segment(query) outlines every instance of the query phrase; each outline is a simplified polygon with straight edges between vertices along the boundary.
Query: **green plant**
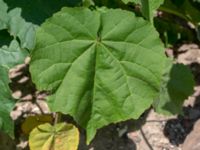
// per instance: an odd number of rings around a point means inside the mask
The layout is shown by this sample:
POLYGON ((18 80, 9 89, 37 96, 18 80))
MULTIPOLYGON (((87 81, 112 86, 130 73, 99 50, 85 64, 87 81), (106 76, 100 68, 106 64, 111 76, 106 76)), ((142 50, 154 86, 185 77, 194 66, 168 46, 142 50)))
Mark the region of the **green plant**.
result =
MULTIPOLYGON (((8 34, 2 34, 2 39, 10 39, 12 40, 9 45, 10 46, 2 46, 0 49, 0 85, 1 89, 0 94, 0 129, 4 131, 10 135, 10 136, 14 137, 14 127, 13 122, 10 117, 10 113, 13 108, 14 104, 14 101, 11 95, 11 92, 8 85, 9 81, 8 74, 8 70, 18 64, 23 63, 24 60, 28 53, 25 49, 25 48, 29 49, 33 49, 35 43, 34 41, 35 35, 34 26, 30 23, 25 22, 25 21, 20 15, 20 9, 17 8, 12 10, 8 12, 8 8, 6 4, 1 0, 0 3, 0 14, 1 12, 0 21, 0 30, 7 30, 8 34), (12 38, 8 38, 9 33, 12 38), (18 37, 19 41, 17 39, 18 37)), ((4 42, 1 43, 4 44, 4 42)))
MULTIPOLYGON (((0 52, 0 75, 4 78, 0 78, 0 86, 4 89, 0 93, 0 107, 9 109, 0 109, 0 129, 13 136, 13 125, 9 114, 13 107, 14 102, 9 89, 8 69, 18 64, 23 62, 24 58, 29 55, 25 49, 29 50, 31 59, 30 68, 32 79, 39 90, 44 90, 51 93, 47 100, 52 112, 71 115, 80 126, 86 129, 88 144, 93 139, 98 129, 111 123, 127 120, 132 118, 137 119, 147 109, 153 105, 156 111, 167 115, 172 114, 181 113, 181 107, 183 102, 193 91, 194 82, 192 75, 186 66, 179 64, 174 64, 172 60, 166 57, 164 51, 164 47, 159 38, 159 35, 153 25, 153 19, 155 11, 164 0, 157 2, 148 0, 126 1, 116 1, 115 6, 119 9, 109 9, 105 7, 98 7, 95 5, 110 5, 109 1, 83 1, 83 3, 77 1, 75 5, 80 6, 82 5, 89 6, 89 8, 81 7, 71 8, 66 6, 46 20, 43 24, 39 26, 24 21, 19 12, 17 17, 13 17, 16 13, 7 12, 7 5, 1 0, 0 3, 1 11, 5 14, 3 18, 0 18, 0 29, 7 29, 13 39, 9 47, 1 47, 0 52), (144 18, 136 16, 127 5, 128 2, 132 5, 139 4, 144 18), (9 128, 5 126, 9 122, 9 128), (13 61, 12 57, 17 58, 13 61), (35 38, 35 30, 37 30, 35 38), (118 8, 124 8, 124 10, 118 8)), ((60 135, 67 139, 68 134, 77 136, 70 139, 75 143, 73 149, 78 146, 77 130, 72 125, 60 124, 59 114, 58 113, 53 126, 47 124, 41 125, 33 130, 30 135, 30 145, 33 150, 40 149, 42 145, 44 149, 51 146, 55 149, 63 149, 67 147, 55 147, 54 139, 60 139, 60 135), (49 139, 46 141, 36 141, 45 134, 49 139), (40 142, 34 146, 34 142, 40 142)), ((22 2, 36 4, 40 1, 22 2)), ((31 11, 27 17, 33 19, 31 11)), ((32 22, 40 24, 43 17, 40 21, 32 22)), ((60 4, 58 6, 65 6, 66 4, 60 4)))

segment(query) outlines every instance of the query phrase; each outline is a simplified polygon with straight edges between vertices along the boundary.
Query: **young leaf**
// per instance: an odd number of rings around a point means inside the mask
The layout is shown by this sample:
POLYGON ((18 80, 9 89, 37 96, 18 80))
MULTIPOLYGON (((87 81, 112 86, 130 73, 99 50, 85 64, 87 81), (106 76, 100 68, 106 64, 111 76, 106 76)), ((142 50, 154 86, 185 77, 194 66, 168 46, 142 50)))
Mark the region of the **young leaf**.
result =
POLYGON ((53 94, 49 98, 48 103, 52 110, 72 115, 77 122, 83 127, 87 129, 87 138, 89 142, 94 137, 96 130, 111 123, 138 117, 150 106, 159 93, 163 70, 166 62, 163 45, 161 43, 158 34, 154 28, 149 22, 135 16, 133 13, 117 9, 116 10, 94 11, 84 8, 65 8, 59 12, 45 22, 37 32, 37 42, 36 47, 31 56, 30 70, 32 75, 32 79, 40 90, 51 90, 53 94))
POLYGON ((33 150, 77 150, 79 141, 79 133, 78 129, 74 126, 70 124, 62 123, 57 124, 54 126, 52 126, 48 123, 44 124, 43 124, 37 127, 30 133, 29 140, 30 149, 33 150))
POLYGON ((182 64, 177 64, 171 65, 171 63, 169 61, 166 65, 165 70, 163 75, 163 79, 162 84, 160 90, 160 94, 157 100, 155 101, 154 106, 157 112, 167 115, 177 114, 182 113, 182 107, 184 100, 188 98, 188 96, 192 94, 193 92, 194 82, 192 74, 187 66, 185 66, 182 64))

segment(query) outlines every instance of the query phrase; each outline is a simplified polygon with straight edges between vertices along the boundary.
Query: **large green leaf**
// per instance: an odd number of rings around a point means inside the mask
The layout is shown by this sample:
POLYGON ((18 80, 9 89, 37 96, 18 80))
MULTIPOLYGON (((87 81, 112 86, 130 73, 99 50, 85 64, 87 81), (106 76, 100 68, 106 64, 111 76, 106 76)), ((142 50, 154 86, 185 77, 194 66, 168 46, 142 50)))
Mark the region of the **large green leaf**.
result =
POLYGON ((54 126, 52 126, 48 123, 44 124, 43 124, 35 128, 31 133, 29 137, 29 141, 30 149, 33 150, 77 150, 79 141, 79 133, 78 129, 74 126, 70 124, 62 123, 57 124, 54 126))
POLYGON ((149 20, 152 21, 155 14, 155 12, 164 1, 165 0, 121 0, 126 4, 130 2, 133 2, 137 4, 140 4, 141 6, 141 10, 144 17, 149 20))
POLYGON ((45 22, 37 32, 37 41, 36 47, 31 56, 31 62, 30 69, 33 81, 36 83, 38 89, 43 90, 51 90, 53 95, 49 97, 49 105, 53 111, 58 111, 63 113, 72 115, 77 122, 83 127, 87 129, 87 137, 89 142, 94 137, 96 130, 110 123, 125 120, 131 118, 137 118, 143 113, 145 109, 149 108, 153 101, 158 95, 160 87, 163 69, 165 65, 166 59, 163 46, 160 41, 158 34, 150 23, 140 18, 135 17, 133 13, 121 10, 108 10, 104 12, 92 11, 82 8, 65 8, 59 12, 45 22))
POLYGON ((8 73, 8 69, 18 64, 23 63, 23 61, 26 55, 26 51, 21 51, 21 50, 17 41, 12 41, 9 47, 5 46, 4 45, 1 49, 0 47, 0 88, 1 86, 0 95, 0 130, 4 131, 4 132, 9 134, 12 138, 13 136, 13 132, 14 132, 13 128, 14 128, 13 122, 10 116, 10 113, 14 105, 14 101, 11 95, 11 92, 9 86, 8 87, 9 82, 8 73))

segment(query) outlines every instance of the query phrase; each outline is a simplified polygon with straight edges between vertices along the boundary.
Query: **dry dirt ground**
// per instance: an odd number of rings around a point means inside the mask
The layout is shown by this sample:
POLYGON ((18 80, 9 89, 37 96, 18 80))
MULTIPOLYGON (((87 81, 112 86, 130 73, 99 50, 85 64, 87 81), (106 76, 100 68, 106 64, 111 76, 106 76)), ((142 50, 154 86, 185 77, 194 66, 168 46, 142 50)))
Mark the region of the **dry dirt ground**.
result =
MULTIPOLYGON (((194 90, 194 94, 192 95, 186 100, 183 108, 184 114, 183 116, 171 116, 169 117, 156 114, 152 109, 148 110, 138 121, 132 120, 116 124, 110 125, 100 130, 92 143, 88 147, 85 143, 85 135, 84 131, 81 131, 79 150, 183 150, 191 150, 194 145, 196 146, 193 150, 200 150, 198 146, 200 142, 200 127, 197 126, 200 115, 200 48, 194 44, 184 44, 176 49, 167 49, 166 54, 170 57, 174 57, 178 63, 184 63, 190 67, 195 77, 196 83, 194 90)), ((13 96, 22 99, 16 105, 11 115, 15 122, 16 129, 15 133, 18 138, 16 141, 18 143, 17 148, 19 150, 29 150, 27 140, 27 136, 22 133, 21 127, 25 118, 32 115, 39 114, 48 114, 49 110, 44 98, 48 95, 44 92, 37 92, 33 84, 30 79, 30 75, 28 69, 28 64, 29 60, 28 58, 24 64, 18 66, 10 71, 10 77, 12 81, 10 85, 13 91, 13 96)), ((13 150, 9 146, 7 150, 13 150)))

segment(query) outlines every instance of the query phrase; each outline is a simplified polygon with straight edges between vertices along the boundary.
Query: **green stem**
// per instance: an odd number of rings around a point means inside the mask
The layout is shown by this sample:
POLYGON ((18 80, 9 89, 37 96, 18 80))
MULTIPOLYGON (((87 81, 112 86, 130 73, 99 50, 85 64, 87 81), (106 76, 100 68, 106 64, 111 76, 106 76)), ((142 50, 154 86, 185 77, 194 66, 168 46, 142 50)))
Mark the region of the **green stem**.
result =
POLYGON ((187 21, 192 22, 189 18, 184 15, 183 15, 180 13, 171 9, 166 8, 166 7, 161 6, 160 5, 159 10, 172 14, 177 16, 187 21))
POLYGON ((144 16, 147 20, 151 21, 150 15, 149 4, 149 0, 141 0, 142 6, 142 12, 144 16))
POLYGON ((54 118, 54 127, 60 120, 60 114, 57 112, 53 114, 54 118))

